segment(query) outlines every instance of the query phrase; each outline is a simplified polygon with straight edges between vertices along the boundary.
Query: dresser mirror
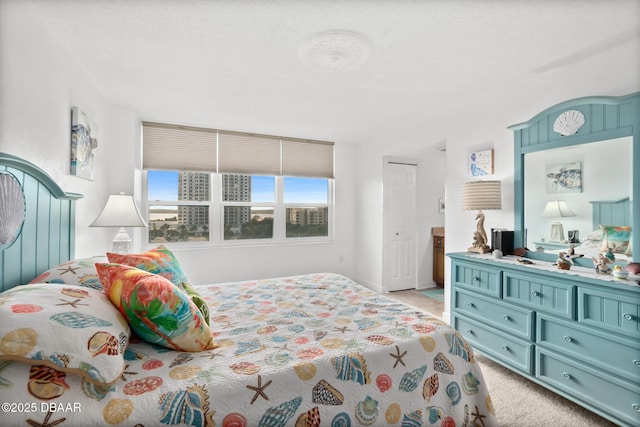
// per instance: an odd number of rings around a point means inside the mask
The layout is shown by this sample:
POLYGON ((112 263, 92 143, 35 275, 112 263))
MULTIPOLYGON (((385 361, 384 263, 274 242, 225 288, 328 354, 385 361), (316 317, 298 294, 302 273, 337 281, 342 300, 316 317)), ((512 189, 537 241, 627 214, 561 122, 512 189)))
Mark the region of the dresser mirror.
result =
POLYGON ((548 108, 526 122, 509 127, 514 133, 514 245, 528 248, 527 257, 554 262, 560 250, 568 250, 572 236, 577 254, 583 243, 585 257, 577 260, 578 265, 593 267, 591 256, 604 247, 613 247, 620 253, 615 256, 621 263, 640 260, 640 216, 634 214, 633 201, 640 197, 640 182, 640 148, 633 149, 640 142, 640 92, 618 97, 588 97, 567 101, 548 108), (602 225, 627 227, 628 244, 617 239, 598 244, 596 240, 599 220, 602 225), (559 131, 557 122, 567 117, 567 112, 581 117, 568 132, 559 131), (589 250, 587 239, 592 244, 589 250))
MULTIPOLYGON (((569 245, 573 244, 579 253, 581 244, 586 244, 585 249, 593 249, 597 244, 599 228, 593 221, 593 201, 615 201, 630 198, 632 189, 632 137, 624 137, 567 147, 544 150, 526 154, 524 160, 524 222, 527 233, 526 247, 533 251, 550 253, 556 256, 559 251, 569 249, 569 245), (557 203, 563 203, 564 210, 544 209, 549 206, 555 207, 557 203)), ((627 257, 618 256, 621 260, 627 257)))

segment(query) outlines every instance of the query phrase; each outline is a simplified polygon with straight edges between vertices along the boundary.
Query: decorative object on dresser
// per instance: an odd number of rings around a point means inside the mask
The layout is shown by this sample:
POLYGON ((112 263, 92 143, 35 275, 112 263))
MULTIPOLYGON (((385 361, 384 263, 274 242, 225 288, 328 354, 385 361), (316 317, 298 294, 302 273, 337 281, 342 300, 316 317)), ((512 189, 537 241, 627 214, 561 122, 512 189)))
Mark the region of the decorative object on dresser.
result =
POLYGON ((451 258, 451 302, 452 324, 477 351, 533 381, 619 425, 626 426, 640 426, 640 288, 633 285, 631 281, 621 282, 610 276, 602 276, 585 267, 572 267, 570 272, 563 271, 543 262, 520 264, 517 257, 505 257, 498 261, 488 254, 455 253, 447 255, 451 258))
POLYGON ((501 209, 501 181, 476 181, 474 182, 468 182, 463 185, 462 192, 462 199, 463 209, 468 210, 478 210, 476 217, 476 231, 474 232, 472 246, 468 248, 468 252, 487 253, 491 250, 488 244, 488 240, 484 225, 485 216, 482 210, 497 210, 501 209))
POLYGON ((146 224, 140 213, 132 195, 122 193, 110 195, 102 211, 89 227, 120 227, 113 240, 112 252, 117 253, 129 253, 131 246, 131 239, 124 227, 146 227, 146 224))

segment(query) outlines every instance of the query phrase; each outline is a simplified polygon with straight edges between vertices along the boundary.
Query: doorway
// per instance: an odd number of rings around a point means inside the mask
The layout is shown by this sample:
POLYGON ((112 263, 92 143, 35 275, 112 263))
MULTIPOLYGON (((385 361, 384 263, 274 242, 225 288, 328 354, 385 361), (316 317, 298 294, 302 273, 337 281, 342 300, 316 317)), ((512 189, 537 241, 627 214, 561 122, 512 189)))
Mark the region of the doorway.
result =
POLYGON ((417 285, 417 267, 416 190, 417 163, 393 161, 385 159, 383 175, 383 226, 384 230, 383 243, 383 291, 395 291, 409 289, 415 289, 417 285))

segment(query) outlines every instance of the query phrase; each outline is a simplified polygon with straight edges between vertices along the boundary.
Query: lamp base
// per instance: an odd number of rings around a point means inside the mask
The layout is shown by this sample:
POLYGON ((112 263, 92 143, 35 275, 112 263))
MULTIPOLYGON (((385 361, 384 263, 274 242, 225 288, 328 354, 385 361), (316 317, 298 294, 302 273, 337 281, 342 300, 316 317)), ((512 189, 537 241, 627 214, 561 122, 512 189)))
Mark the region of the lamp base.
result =
POLYGON ((491 248, 489 246, 485 245, 483 246, 473 246, 468 248, 466 252, 470 252, 482 254, 491 252, 491 248))
POLYGON ((558 221, 551 223, 551 228, 550 241, 553 242, 562 242, 565 240, 564 237, 563 224, 558 221))
POLYGON ((129 236, 124 227, 121 227, 112 242, 112 252, 119 254, 126 254, 130 252, 132 239, 129 236))

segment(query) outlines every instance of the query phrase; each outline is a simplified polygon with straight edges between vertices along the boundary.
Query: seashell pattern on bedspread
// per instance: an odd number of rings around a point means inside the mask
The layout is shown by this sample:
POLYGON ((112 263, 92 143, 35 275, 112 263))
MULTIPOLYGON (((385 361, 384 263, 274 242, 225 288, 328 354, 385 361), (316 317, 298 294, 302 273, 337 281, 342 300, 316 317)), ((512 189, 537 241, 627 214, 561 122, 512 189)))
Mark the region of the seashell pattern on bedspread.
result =
MULTIPOLYGON (((24 410, 1 413, 3 425, 57 425, 63 427, 82 425, 147 426, 321 426, 395 425, 436 426, 497 426, 490 397, 472 350, 455 330, 428 314, 393 301, 340 275, 324 273, 284 278, 202 286, 196 287, 209 306, 216 348, 204 352, 182 353, 132 339, 124 355, 126 363, 119 381, 107 388, 87 387, 78 375, 67 375, 57 397, 45 401, 29 393, 30 366, 19 362, 3 363, 0 367, 0 399, 24 410), (33 405, 24 411, 25 403, 33 405)), ((86 322, 92 319, 61 319, 66 322, 86 322)))

